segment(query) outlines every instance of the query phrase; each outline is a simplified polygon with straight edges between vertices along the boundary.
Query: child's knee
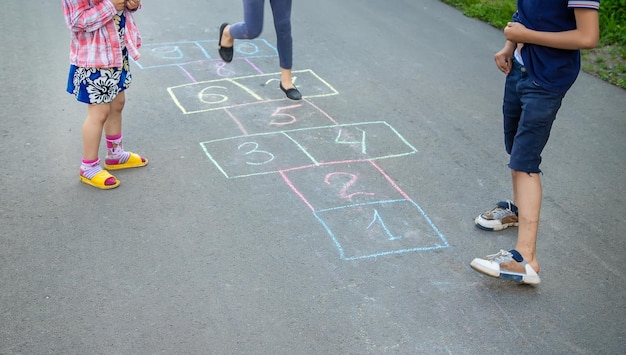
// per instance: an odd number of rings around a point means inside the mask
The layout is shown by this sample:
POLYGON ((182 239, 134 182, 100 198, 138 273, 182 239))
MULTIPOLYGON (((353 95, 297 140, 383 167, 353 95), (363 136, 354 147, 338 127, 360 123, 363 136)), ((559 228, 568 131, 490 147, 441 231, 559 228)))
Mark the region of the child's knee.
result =
POLYGON ((103 123, 106 121, 110 113, 110 104, 91 104, 88 109, 87 120, 103 123))
POLYGON ((113 113, 120 113, 123 109, 125 105, 125 95, 123 91, 122 90, 115 98, 111 103, 110 106, 110 111, 113 113))

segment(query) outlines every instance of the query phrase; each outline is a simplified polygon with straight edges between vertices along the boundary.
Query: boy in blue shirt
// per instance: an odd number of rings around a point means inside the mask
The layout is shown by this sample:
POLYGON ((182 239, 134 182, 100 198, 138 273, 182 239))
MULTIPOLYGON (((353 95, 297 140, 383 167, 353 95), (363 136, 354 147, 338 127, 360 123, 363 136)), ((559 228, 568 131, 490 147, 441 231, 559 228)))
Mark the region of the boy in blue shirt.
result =
POLYGON ((472 260, 471 265, 475 270, 490 276, 514 280, 521 283, 540 284, 539 272, 540 268, 536 255, 536 245, 542 195, 540 173, 541 153, 549 137, 551 128, 563 98, 578 76, 581 64, 580 49, 595 48, 599 39, 599 21, 598 16, 599 0, 517 0, 517 11, 504 30, 506 41, 504 46, 494 57, 497 67, 507 75, 503 103, 504 138, 506 151, 510 156, 509 167, 511 171, 513 191, 513 201, 501 201, 492 209, 479 215, 474 222, 481 229, 493 231, 518 226, 518 236, 515 249, 508 251, 502 250, 496 254, 472 260))

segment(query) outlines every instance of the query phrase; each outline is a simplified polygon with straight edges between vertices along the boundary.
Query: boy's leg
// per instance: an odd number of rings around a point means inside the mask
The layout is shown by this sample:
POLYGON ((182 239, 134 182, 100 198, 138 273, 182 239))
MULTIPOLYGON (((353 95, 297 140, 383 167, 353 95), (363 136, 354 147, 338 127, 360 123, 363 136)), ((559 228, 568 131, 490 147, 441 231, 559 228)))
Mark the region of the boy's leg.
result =
MULTIPOLYGON (((512 170, 513 189, 516 193, 515 198, 515 203, 518 208, 518 219, 519 223, 517 243, 515 248, 523 257, 526 262, 533 267, 533 269, 538 273, 540 268, 536 256, 536 246, 542 198, 542 189, 541 185, 540 174, 535 173, 531 174, 521 171, 512 170)), ((522 264, 514 262, 503 263, 502 267, 508 270, 519 272, 523 272, 524 268, 522 264)))
MULTIPOLYGON (((512 170, 514 201, 518 208, 519 229, 516 249, 528 264, 532 266, 535 271, 539 272, 539 264, 536 257, 536 245, 542 198, 542 190, 540 173, 541 154, 548 141, 552 126, 565 94, 550 92, 537 86, 533 81, 526 77, 520 85, 522 93, 521 100, 524 108, 511 152, 511 159, 508 165, 512 170)), ((502 265, 508 269, 522 266, 518 263, 514 266, 502 265)))
POLYGON ((541 154, 548 140, 552 126, 565 94, 561 93, 550 92, 538 86, 528 77, 524 74, 518 84, 519 95, 523 110, 510 151, 511 157, 509 164, 512 174, 514 201, 518 208, 519 229, 516 250, 504 251, 482 258, 475 258, 471 264, 475 269, 490 276, 512 279, 521 282, 536 284, 540 282, 537 273, 540 267, 536 255, 536 246, 542 194, 539 166, 541 162, 541 154))
MULTIPOLYGON (((513 59, 513 65, 510 72, 507 76, 505 82, 503 101, 502 107, 503 119, 504 142, 506 153, 511 154, 514 141, 516 135, 522 112, 522 105, 518 88, 518 83, 524 74, 521 70, 521 65, 513 59)), ((499 201, 493 208, 482 213, 474 219, 475 225, 481 229, 489 231, 499 231, 511 227, 518 226, 517 208, 515 204, 516 187, 513 183, 513 202, 506 200, 499 201)))

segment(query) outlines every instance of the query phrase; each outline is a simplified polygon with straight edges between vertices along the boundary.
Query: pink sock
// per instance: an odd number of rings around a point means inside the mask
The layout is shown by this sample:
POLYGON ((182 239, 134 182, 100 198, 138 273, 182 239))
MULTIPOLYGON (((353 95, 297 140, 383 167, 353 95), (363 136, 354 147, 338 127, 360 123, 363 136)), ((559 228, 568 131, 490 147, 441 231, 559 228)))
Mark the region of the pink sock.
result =
POLYGON ((89 179, 93 178, 96 174, 102 170, 101 166, 99 164, 100 160, 98 159, 92 160, 88 160, 84 158, 83 158, 81 162, 80 172, 82 176, 83 176, 89 179))
MULTIPOLYGON (((91 179, 101 171, 103 170, 99 163, 100 163, 100 159, 91 160, 87 160, 83 158, 81 162, 80 173, 83 176, 89 179, 91 179)), ((116 179, 113 176, 105 181, 105 185, 113 185, 116 183, 116 179)))
POLYGON ((123 147, 122 140, 122 133, 115 135, 105 135, 106 140, 107 152, 107 156, 105 160, 107 164, 122 164, 129 160, 130 154, 129 152, 125 152, 123 147))

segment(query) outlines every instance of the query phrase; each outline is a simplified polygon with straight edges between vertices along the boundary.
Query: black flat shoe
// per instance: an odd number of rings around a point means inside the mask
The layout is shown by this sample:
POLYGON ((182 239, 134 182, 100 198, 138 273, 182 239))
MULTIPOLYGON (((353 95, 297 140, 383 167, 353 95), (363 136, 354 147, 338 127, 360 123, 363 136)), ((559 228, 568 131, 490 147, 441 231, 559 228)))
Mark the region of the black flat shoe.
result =
POLYGON ((285 89, 282 85, 282 83, 280 83, 280 88, 286 95, 289 99, 294 100, 301 100, 302 98, 302 96, 298 89, 294 87, 295 88, 285 89))
POLYGON ((222 47, 221 42, 222 38, 225 27, 228 26, 228 23, 223 23, 220 27, 218 43, 218 51, 221 58, 224 62, 230 63, 232 60, 234 51, 232 46, 230 47, 222 47))

